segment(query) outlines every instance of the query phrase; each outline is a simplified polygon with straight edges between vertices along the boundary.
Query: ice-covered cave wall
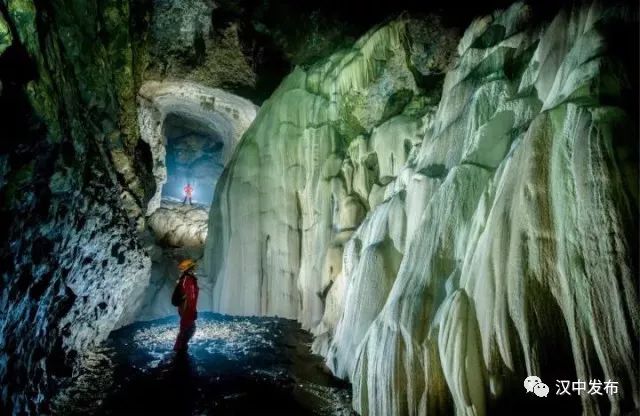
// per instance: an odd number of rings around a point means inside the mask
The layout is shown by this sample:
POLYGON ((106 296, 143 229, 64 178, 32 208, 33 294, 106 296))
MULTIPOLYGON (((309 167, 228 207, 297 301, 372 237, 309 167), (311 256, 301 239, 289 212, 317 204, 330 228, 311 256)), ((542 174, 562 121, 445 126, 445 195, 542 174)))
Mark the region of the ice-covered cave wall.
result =
MULTIPOLYGON (((408 62, 424 60, 425 84, 436 84, 448 59, 424 59, 424 48, 412 52, 406 45, 406 22, 396 21, 370 33, 350 48, 341 51, 307 70, 298 67, 262 106, 254 123, 246 133, 219 184, 211 212, 210 233, 205 258, 208 276, 215 279, 213 304, 222 312, 233 314, 268 314, 300 319, 307 328, 315 326, 322 317, 324 294, 340 270, 341 248, 372 206, 380 202, 384 186, 404 163, 409 152, 419 140, 423 117, 438 98, 422 95, 408 62), (397 141, 385 140, 385 134, 396 135, 397 141), (374 148, 389 159, 378 158, 374 148)), ((427 31, 421 23, 415 21, 410 24, 414 35, 435 50, 451 57, 446 47, 454 36, 445 31, 427 31)))
POLYGON ((567 414, 617 414, 639 408, 638 361, 637 220, 637 48, 624 47, 637 24, 637 9, 628 5, 583 2, 540 13, 535 6, 520 3, 474 21, 461 38, 421 21, 396 20, 369 33, 354 45, 307 69, 297 68, 262 107, 220 181, 208 228, 213 231, 205 254, 208 274, 214 278, 213 307, 226 313, 279 315, 298 319, 317 336, 313 349, 325 355, 332 372, 353 382, 353 406, 361 415, 476 414, 562 411, 567 414), (617 380, 621 386, 619 395, 533 401, 524 396, 522 381, 529 374, 537 374, 553 388, 555 380, 617 380))

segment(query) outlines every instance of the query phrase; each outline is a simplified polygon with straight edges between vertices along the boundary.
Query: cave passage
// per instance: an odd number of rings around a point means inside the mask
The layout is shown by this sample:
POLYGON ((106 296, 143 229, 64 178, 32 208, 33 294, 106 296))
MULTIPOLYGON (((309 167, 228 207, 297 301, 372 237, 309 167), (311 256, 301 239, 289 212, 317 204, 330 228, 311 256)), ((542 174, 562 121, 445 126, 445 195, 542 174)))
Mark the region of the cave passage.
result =
POLYGON ((92 414, 102 415, 145 414, 191 415, 196 414, 234 415, 241 414, 351 415, 348 383, 342 382, 323 370, 321 357, 311 355, 308 348, 312 337, 294 321, 276 318, 232 317, 211 313, 201 313, 197 322, 198 328, 190 344, 189 355, 174 355, 171 351, 177 332, 177 317, 133 324, 112 333, 106 342, 85 357, 82 369, 58 394, 53 403, 54 412, 65 416, 92 414))
POLYGON ((171 113, 166 116, 164 123, 164 135, 166 139, 166 156, 167 180, 162 189, 162 198, 182 201, 184 197, 183 189, 188 182, 193 188, 193 202, 209 206, 213 198, 215 187, 224 167, 224 140, 221 133, 184 113, 171 113))
POLYGON ((624 415, 640 413, 640 297, 638 279, 639 137, 638 1, 489 1, 470 6, 454 1, 393 2, 260 0, 8 0, 0 1, 0 135, 0 270, 0 416, 81 415, 344 415, 377 416, 624 415), (180 327, 191 335, 196 313, 195 332, 186 354, 172 351, 180 327), (184 204, 186 184, 192 187, 191 203, 184 204))

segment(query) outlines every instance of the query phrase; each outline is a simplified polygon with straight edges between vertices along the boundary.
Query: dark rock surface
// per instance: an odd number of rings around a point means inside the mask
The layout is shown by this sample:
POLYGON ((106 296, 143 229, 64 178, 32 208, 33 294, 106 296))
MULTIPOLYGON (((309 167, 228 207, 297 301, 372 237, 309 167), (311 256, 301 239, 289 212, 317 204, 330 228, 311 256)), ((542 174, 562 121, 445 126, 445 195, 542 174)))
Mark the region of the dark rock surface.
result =
POLYGON ((136 43, 132 38, 137 23, 130 17, 128 3, 114 1, 50 2, 34 4, 30 1, 2 1, 0 11, 14 41, 0 56, 0 123, 2 127, 0 148, 0 414, 47 414, 42 398, 50 393, 51 377, 68 375, 77 352, 102 339, 129 314, 128 304, 148 274, 150 261, 137 234, 142 218, 141 208, 155 191, 155 183, 150 176, 150 156, 148 147, 138 141, 135 104, 136 78, 132 76, 136 43))
POLYGON ((210 313, 201 313, 197 322, 198 328, 191 344, 188 356, 176 356, 171 350, 177 331, 177 318, 170 318, 132 325, 114 332, 104 344, 89 353, 84 359, 84 366, 68 385, 61 390, 52 408, 55 415, 125 415, 129 414, 214 415, 267 414, 292 415, 351 415, 349 385, 332 377, 324 368, 321 358, 310 354, 311 336, 293 321, 274 318, 236 318, 210 313))
MULTIPOLYGON (((504 0, 494 0, 477 4, 465 3, 462 7, 454 2, 443 0, 420 2, 413 0, 402 0, 391 2, 356 0, 349 1, 333 0, 319 2, 293 0, 271 1, 243 0, 151 0, 149 10, 150 29, 147 37, 149 54, 145 61, 149 63, 145 77, 153 79, 185 79, 211 87, 220 87, 249 98, 259 104, 269 97, 285 76, 296 66, 308 67, 338 50, 349 47, 361 36, 373 27, 407 11, 420 15, 436 12, 447 16, 445 25, 463 28, 478 14, 511 3, 504 0)), ((442 59, 446 60, 448 54, 442 54, 442 59)))

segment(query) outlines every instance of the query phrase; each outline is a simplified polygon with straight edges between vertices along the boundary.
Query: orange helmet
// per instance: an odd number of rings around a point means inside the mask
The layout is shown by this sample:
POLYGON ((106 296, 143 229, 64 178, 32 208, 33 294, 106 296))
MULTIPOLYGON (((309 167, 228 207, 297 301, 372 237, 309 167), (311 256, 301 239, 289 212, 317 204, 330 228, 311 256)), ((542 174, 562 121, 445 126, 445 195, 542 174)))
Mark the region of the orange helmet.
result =
POLYGON ((186 259, 181 261, 178 265, 178 269, 182 272, 195 268, 196 264, 195 260, 190 259, 186 259))

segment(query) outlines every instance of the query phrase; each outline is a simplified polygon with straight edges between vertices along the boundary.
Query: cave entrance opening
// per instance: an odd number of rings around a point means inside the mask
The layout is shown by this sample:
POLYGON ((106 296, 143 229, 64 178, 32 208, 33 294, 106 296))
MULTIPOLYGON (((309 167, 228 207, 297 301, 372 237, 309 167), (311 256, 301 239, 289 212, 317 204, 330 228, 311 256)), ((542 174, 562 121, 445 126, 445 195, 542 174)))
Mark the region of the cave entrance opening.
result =
POLYGON ((171 113, 166 116, 163 126, 166 145, 166 159, 167 179, 162 190, 162 199, 181 202, 185 200, 184 187, 188 184, 193 188, 192 197, 193 203, 210 205, 212 201, 216 184, 224 168, 224 152, 225 140, 221 133, 213 129, 208 125, 186 114, 176 113, 171 113))

